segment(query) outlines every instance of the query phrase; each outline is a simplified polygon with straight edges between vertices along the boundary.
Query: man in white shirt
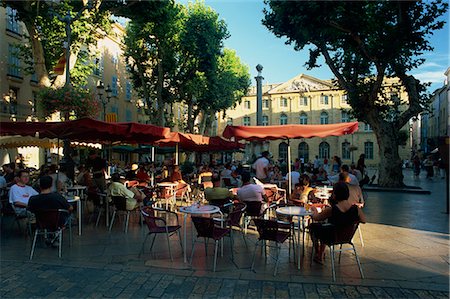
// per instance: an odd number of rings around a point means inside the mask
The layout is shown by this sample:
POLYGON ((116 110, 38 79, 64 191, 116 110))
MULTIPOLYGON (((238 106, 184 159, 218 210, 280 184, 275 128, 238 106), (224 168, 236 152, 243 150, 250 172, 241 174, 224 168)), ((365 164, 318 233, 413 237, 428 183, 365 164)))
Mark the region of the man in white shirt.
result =
POLYGON ((313 166, 314 170, 318 170, 320 166, 320 161, 318 156, 316 154, 315 159, 313 163, 313 166))
POLYGON ((26 214, 27 210, 26 210, 30 196, 38 195, 38 192, 31 187, 27 185, 29 182, 29 172, 26 170, 20 170, 17 175, 18 179, 17 183, 11 187, 9 194, 9 201, 13 207, 17 214, 26 214))
POLYGON ((267 157, 269 156, 269 152, 268 151, 264 151, 259 158, 255 161, 253 165, 253 169, 255 169, 256 175, 257 178, 265 183, 268 179, 268 169, 270 162, 267 157))
POLYGON ((251 177, 249 172, 243 172, 242 174, 242 178, 243 186, 237 190, 237 196, 239 200, 244 202, 257 201, 262 202, 265 198, 267 201, 267 198, 265 194, 263 186, 250 183, 251 177))
MULTIPOLYGON (((301 174, 297 171, 291 171, 291 185, 293 189, 295 185, 299 183, 300 175, 301 174)), ((289 178, 289 173, 287 173, 285 177, 286 180, 290 179, 289 178)))

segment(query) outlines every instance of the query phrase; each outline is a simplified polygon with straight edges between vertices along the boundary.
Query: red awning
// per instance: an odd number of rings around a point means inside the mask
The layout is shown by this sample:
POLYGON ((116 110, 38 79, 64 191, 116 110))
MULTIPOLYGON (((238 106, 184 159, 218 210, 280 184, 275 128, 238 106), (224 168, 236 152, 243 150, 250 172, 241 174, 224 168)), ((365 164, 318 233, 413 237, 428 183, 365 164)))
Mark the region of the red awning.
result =
POLYGON ((173 147, 177 145, 182 148, 189 151, 195 151, 198 146, 205 145, 209 144, 209 137, 201 135, 192 134, 176 132, 171 132, 167 138, 162 139, 155 142, 155 144, 161 147, 173 147))
POLYGON ((227 126, 223 132, 223 136, 228 139, 235 138, 236 141, 240 140, 261 141, 265 140, 288 139, 310 138, 315 137, 320 137, 337 136, 351 134, 358 130, 358 122, 351 122, 345 123, 319 125, 286 125, 264 126, 227 126))
POLYGON ((50 138, 69 139, 73 141, 101 143, 110 142, 135 143, 151 143, 156 140, 167 137, 170 129, 151 125, 132 123, 110 123, 96 120, 89 118, 82 118, 77 120, 65 122, 0 122, 0 135, 7 135, 38 136, 42 138, 50 138))

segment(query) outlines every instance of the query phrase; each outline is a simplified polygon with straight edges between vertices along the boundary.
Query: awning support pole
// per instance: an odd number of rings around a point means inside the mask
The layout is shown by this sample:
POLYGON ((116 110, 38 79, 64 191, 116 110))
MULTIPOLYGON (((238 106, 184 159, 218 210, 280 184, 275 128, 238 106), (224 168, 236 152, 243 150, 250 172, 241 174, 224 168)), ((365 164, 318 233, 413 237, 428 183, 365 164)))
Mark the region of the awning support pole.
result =
MULTIPOLYGON (((287 139, 288 149, 287 153, 288 157, 288 165, 287 163, 288 169, 288 189, 287 193, 289 197, 292 191, 292 186, 291 169, 291 151, 290 140, 289 138, 287 139)), ((286 200, 287 202, 287 197, 286 200)))
POLYGON ((180 144, 176 143, 176 151, 175 155, 176 153, 175 160, 175 165, 178 165, 179 163, 179 145, 180 144))

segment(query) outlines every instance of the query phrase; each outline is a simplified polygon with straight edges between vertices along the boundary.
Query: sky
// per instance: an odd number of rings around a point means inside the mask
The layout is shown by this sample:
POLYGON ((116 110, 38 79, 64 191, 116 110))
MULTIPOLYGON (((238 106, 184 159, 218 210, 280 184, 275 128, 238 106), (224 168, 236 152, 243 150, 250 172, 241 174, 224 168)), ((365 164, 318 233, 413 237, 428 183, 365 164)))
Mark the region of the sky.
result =
MULTIPOLYGON (((265 79, 263 83, 282 83, 302 73, 324 80, 333 78, 333 76, 327 65, 319 61, 322 66, 308 71, 304 65, 308 59, 309 53, 307 49, 300 51, 295 51, 291 45, 285 45, 285 39, 277 38, 260 22, 264 16, 263 11, 264 5, 263 0, 205 0, 206 4, 212 7, 227 24, 231 36, 225 42, 225 47, 234 49, 243 62, 248 65, 252 76, 252 85, 254 85, 257 72, 255 68, 257 64, 261 64, 263 68, 262 74, 265 79)), ((450 66, 449 49, 449 27, 448 22, 444 28, 437 32, 431 38, 431 43, 435 50, 424 55, 426 61, 422 66, 411 73, 421 80, 432 83, 429 92, 443 86, 445 79, 445 71, 450 66)), ((185 4, 189 1, 179 0, 180 3, 185 4)), ((449 21, 448 11, 444 18, 449 21)))

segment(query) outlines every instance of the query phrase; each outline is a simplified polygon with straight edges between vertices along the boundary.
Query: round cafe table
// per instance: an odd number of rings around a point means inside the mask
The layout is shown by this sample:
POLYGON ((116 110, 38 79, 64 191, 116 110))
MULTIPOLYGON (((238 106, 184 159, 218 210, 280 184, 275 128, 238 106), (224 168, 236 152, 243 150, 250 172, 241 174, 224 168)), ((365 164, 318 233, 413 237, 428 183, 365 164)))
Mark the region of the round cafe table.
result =
POLYGON ((77 205, 77 211, 78 229, 78 235, 81 235, 82 233, 82 203, 79 196, 67 196, 66 198, 68 202, 68 203, 77 205))
POLYGON ((195 205, 184 207, 180 207, 179 210, 183 215, 184 222, 183 227, 184 232, 183 243, 184 251, 183 249, 184 257, 184 262, 187 263, 187 257, 186 250, 187 252, 187 247, 186 234, 187 236, 186 228, 187 216, 188 214, 195 215, 211 214, 218 213, 222 214, 219 207, 211 205, 199 205, 193 204, 195 205))
MULTIPOLYGON (((297 253, 298 251, 298 269, 300 270, 301 265, 300 240, 300 232, 301 226, 302 228, 303 238, 302 247, 304 250, 304 244, 305 228, 302 226, 300 225, 304 223, 304 217, 312 215, 312 212, 308 211, 303 207, 293 206, 288 206, 284 207, 281 207, 276 209, 276 213, 281 215, 288 216, 293 216, 297 217, 298 221, 298 242, 297 244, 298 248, 297 253)), ((302 251, 303 254, 303 250, 302 251)))

